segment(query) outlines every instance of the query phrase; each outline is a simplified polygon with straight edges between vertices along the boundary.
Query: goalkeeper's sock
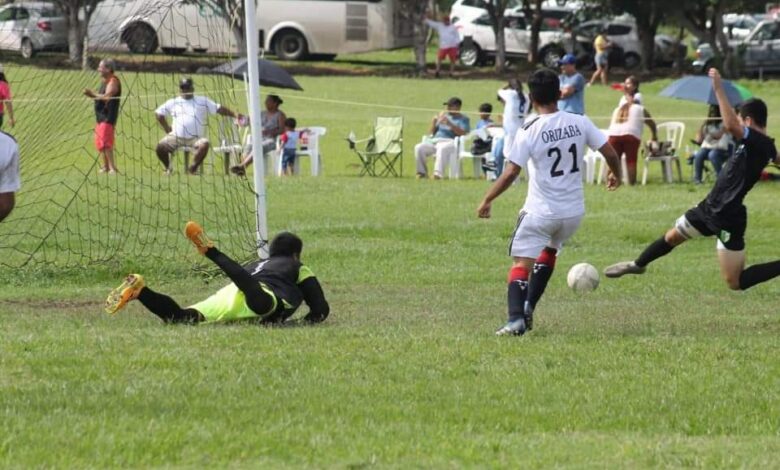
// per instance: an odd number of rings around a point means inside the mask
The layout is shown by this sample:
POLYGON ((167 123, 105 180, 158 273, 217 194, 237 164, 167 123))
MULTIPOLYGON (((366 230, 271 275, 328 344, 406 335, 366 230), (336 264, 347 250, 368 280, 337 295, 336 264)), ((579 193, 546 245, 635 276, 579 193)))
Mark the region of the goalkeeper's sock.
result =
POLYGON ((532 312, 544 292, 553 272, 556 260, 557 249, 545 247, 535 262, 528 286, 527 304, 532 312))
POLYGON ((528 279, 529 275, 527 269, 521 266, 517 266, 510 269, 508 276, 507 296, 508 304, 508 320, 512 322, 522 317, 524 312, 524 305, 527 297, 528 287, 528 279))
POLYGON ((635 261, 635 264, 640 267, 644 267, 653 261, 667 254, 672 251, 674 247, 667 242, 666 241, 664 236, 661 237, 649 245, 640 255, 635 261))
POLYGON ((755 285, 769 280, 780 275, 780 260, 762 264, 753 265, 743 270, 739 279, 739 286, 741 290, 745 290, 755 285))
POLYGON ((167 323, 196 323, 204 319, 195 309, 183 309, 170 297, 156 292, 146 287, 140 291, 138 299, 147 309, 167 323))

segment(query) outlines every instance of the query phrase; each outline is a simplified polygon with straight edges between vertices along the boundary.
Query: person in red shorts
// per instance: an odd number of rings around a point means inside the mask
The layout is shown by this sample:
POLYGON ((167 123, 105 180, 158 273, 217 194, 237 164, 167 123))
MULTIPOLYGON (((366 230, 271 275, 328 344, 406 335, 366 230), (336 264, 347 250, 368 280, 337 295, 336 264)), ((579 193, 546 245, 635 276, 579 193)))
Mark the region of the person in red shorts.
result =
POLYGON ((460 35, 456 26, 451 24, 448 16, 444 16, 441 23, 426 18, 426 24, 430 27, 436 30, 439 36, 439 47, 436 62, 435 76, 438 78, 440 74, 441 63, 445 58, 449 57, 450 61, 450 77, 453 77, 455 63, 459 58, 460 35))
POLYGON ((115 67, 115 60, 106 58, 100 61, 97 70, 103 80, 97 92, 90 89, 84 89, 84 94, 94 100, 96 121, 95 134, 95 143, 99 159, 102 155, 102 162, 100 171, 114 174, 118 172, 114 159, 115 128, 119 113, 121 90, 120 80, 114 75, 115 67))

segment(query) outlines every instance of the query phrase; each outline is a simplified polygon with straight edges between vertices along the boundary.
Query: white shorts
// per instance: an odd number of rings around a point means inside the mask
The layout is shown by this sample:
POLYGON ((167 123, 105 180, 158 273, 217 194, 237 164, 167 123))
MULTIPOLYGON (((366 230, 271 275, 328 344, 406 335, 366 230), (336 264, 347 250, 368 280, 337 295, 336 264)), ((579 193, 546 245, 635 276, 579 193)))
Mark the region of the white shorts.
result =
POLYGON ((521 210, 514 233, 510 242, 509 253, 511 257, 537 258, 545 247, 549 247, 560 250, 563 245, 576 231, 582 220, 583 215, 561 219, 552 219, 542 218, 521 210))
POLYGON ((16 193, 20 188, 19 165, 19 156, 17 152, 1 152, 3 153, 0 157, 0 193, 16 193))

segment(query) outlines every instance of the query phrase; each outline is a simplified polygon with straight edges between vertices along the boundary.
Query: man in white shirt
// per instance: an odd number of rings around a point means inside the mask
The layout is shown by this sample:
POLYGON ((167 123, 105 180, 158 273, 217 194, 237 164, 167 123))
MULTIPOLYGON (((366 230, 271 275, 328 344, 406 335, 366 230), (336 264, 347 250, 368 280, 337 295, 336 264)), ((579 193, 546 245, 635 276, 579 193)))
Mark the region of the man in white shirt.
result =
POLYGON ((439 48, 437 53, 435 75, 438 79, 440 75, 441 61, 448 57, 450 60, 450 77, 453 77, 455 63, 459 58, 459 48, 461 40, 457 26, 451 24, 449 17, 445 15, 440 22, 434 21, 430 19, 426 19, 426 24, 431 28, 436 30, 439 36, 439 48))
POLYGON ((218 104, 206 97, 194 95, 194 86, 191 78, 183 78, 180 82, 180 96, 167 101, 154 111, 159 122, 167 135, 161 139, 156 148, 157 156, 163 164, 167 174, 171 174, 172 168, 170 161, 171 154, 181 147, 186 146, 194 149, 193 164, 186 170, 191 174, 196 174, 209 149, 209 142, 206 136, 206 123, 210 114, 218 114, 238 119, 242 116, 218 104), (167 121, 167 116, 173 117, 172 127, 167 121))
POLYGON ((0 131, 0 221, 6 218, 12 211, 15 205, 15 193, 20 189, 19 166, 19 150, 18 145, 14 138, 8 134, 0 131))
POLYGON ((528 122, 517 132, 503 173, 488 191, 477 211, 480 218, 490 218, 492 201, 510 187, 519 174, 521 167, 527 167, 529 175, 529 187, 524 206, 521 210, 510 246, 510 254, 514 260, 508 276, 508 323, 496 332, 497 335, 521 335, 532 328, 533 311, 544 291, 554 269, 557 253, 578 227, 585 212, 582 176, 586 146, 601 151, 613 173, 609 178, 608 189, 613 190, 620 185, 620 161, 615 151, 607 142, 607 137, 585 116, 559 111, 557 104, 561 94, 559 78, 552 70, 544 69, 533 73, 528 81, 530 98, 539 116, 528 122))

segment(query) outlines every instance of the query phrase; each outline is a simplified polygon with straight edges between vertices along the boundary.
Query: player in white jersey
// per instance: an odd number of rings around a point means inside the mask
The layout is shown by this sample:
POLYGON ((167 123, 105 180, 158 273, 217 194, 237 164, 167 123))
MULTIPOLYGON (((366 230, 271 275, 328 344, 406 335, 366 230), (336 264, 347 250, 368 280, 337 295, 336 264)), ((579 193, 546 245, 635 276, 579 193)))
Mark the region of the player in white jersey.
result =
POLYGON ((509 249, 513 264, 508 276, 508 323, 496 332, 497 335, 521 335, 532 328, 534 308, 542 295, 553 271, 558 251, 577 229, 585 212, 583 188, 584 155, 587 147, 600 150, 612 172, 608 181, 608 189, 613 190, 620 185, 620 160, 612 146, 607 143, 607 137, 585 116, 559 111, 557 107, 560 92, 558 76, 550 70, 540 70, 532 73, 528 83, 532 103, 538 114, 536 118, 528 122, 517 132, 503 173, 488 191, 478 209, 478 217, 490 218, 492 201, 510 187, 519 174, 521 167, 526 167, 529 174, 529 188, 525 203, 521 210, 509 249))
POLYGON ((15 194, 20 188, 19 165, 19 148, 17 143, 13 137, 3 132, 0 132, 0 221, 6 218, 11 212, 15 205, 15 194))

